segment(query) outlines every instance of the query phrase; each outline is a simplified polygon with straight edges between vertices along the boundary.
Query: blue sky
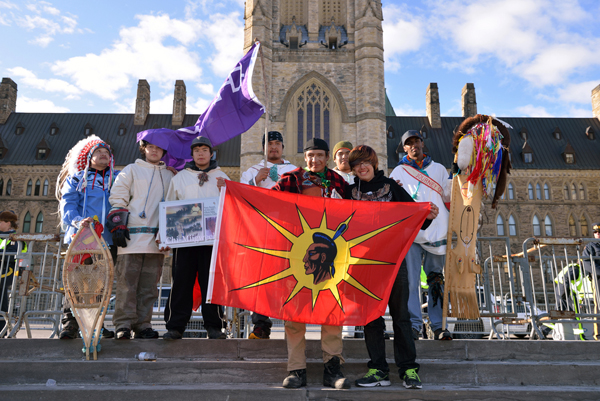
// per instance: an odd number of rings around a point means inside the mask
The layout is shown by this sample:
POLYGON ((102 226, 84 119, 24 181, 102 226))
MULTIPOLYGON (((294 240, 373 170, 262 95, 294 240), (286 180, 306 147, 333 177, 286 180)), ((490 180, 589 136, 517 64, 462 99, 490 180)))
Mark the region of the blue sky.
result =
MULTIPOLYGON (((184 79, 188 91, 187 112, 192 115, 203 112, 242 53, 244 0, 198 1, 70 1, 0 0, 0 33, 2 37, 0 67, 2 77, 11 77, 18 85, 17 112, 133 113, 138 79, 147 79, 151 87, 151 113, 171 113, 175 79, 184 79)), ((600 84, 600 0, 458 0, 387 1, 383 0, 384 22, 385 76, 388 95, 398 115, 425 115, 425 91, 430 82, 438 83, 442 116, 461 116, 461 89, 467 81, 475 84, 479 112, 498 116, 567 117, 592 117, 591 90, 600 84)))

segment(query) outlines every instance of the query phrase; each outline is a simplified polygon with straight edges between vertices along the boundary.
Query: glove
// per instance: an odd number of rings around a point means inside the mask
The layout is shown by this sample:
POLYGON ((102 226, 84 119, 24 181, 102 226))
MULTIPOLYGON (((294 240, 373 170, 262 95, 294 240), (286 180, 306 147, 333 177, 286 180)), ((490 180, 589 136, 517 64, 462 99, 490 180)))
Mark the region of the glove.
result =
POLYGON ((120 209, 114 209, 110 211, 107 217, 106 222, 106 228, 112 233, 118 229, 128 228, 127 227, 129 212, 127 209, 122 208, 120 209))
POLYGON ((113 244, 119 247, 123 247, 123 248, 127 247, 127 243, 126 240, 130 240, 129 230, 128 230, 126 226, 119 226, 119 227, 115 229, 112 233, 113 244))

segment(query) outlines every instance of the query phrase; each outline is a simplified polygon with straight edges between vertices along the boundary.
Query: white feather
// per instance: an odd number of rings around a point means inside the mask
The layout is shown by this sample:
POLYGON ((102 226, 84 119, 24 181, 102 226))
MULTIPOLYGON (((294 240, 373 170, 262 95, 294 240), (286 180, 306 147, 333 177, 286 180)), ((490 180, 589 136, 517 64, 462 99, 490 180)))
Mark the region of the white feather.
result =
POLYGON ((470 163, 474 147, 474 142, 472 136, 467 136, 462 139, 459 144, 457 152, 457 164, 461 171, 466 170, 470 163))

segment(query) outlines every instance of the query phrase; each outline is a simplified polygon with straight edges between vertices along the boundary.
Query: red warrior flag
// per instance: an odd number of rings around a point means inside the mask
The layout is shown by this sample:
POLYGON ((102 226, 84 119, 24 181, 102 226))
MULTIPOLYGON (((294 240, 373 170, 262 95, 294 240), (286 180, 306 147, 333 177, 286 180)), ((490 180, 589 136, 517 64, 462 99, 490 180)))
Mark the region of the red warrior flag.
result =
POLYGON ((357 201, 321 198, 270 190, 228 181, 225 193, 221 195, 215 240, 213 251, 207 301, 217 304, 242 308, 283 320, 326 325, 363 325, 384 315, 394 281, 401 263, 430 210, 429 203, 398 203, 357 201))

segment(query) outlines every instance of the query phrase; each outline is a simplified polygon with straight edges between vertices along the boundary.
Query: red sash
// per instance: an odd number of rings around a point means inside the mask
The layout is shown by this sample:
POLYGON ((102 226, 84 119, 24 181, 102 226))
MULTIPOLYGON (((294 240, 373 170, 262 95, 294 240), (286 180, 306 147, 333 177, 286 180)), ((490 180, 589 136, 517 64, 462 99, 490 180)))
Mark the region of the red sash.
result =
MULTIPOLYGON (((418 181, 434 191, 439 194, 443 200, 443 190, 441 185, 431 178, 413 167, 408 165, 401 165, 407 173, 418 181)), ((450 202, 444 204, 449 211, 450 208, 450 202)))

